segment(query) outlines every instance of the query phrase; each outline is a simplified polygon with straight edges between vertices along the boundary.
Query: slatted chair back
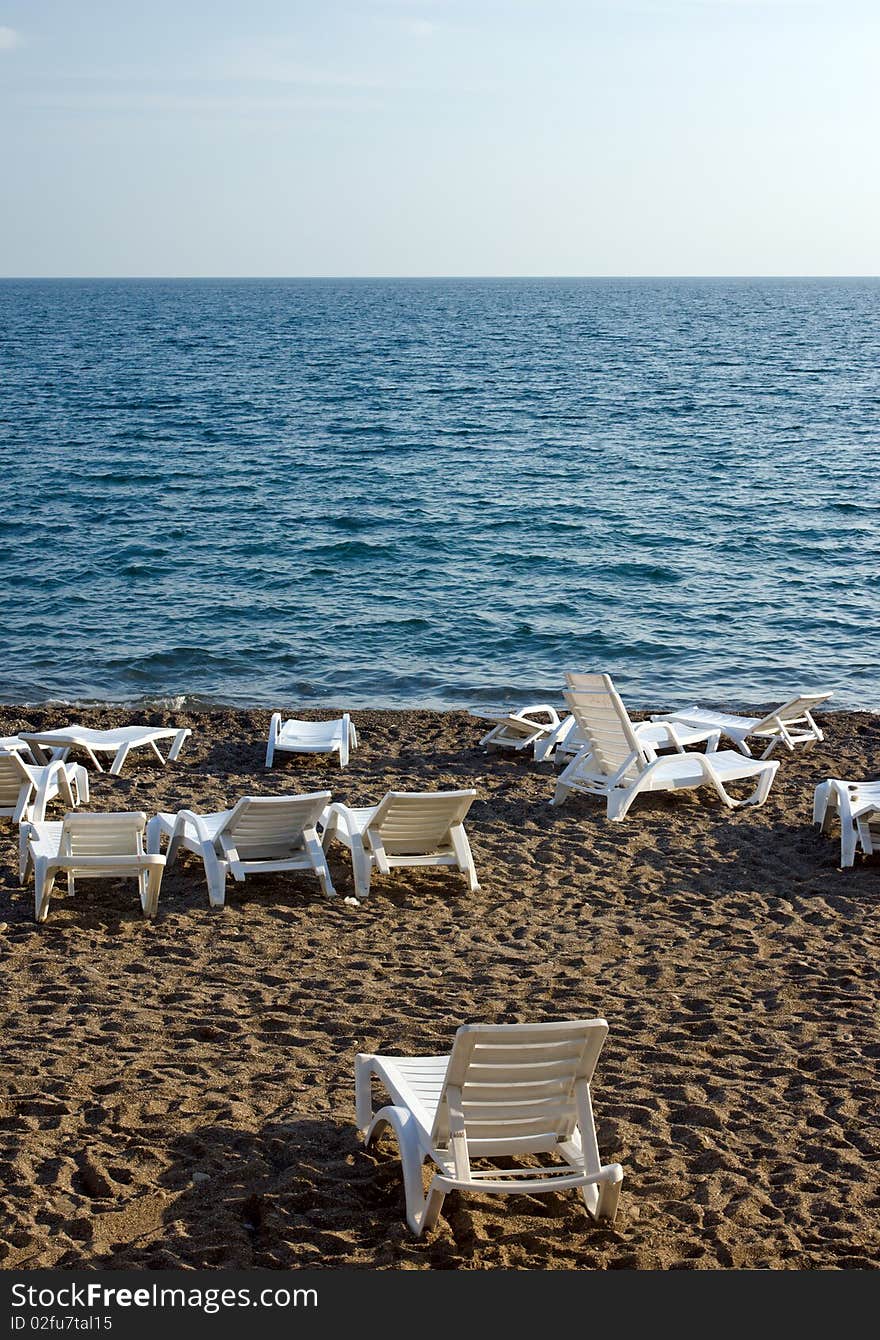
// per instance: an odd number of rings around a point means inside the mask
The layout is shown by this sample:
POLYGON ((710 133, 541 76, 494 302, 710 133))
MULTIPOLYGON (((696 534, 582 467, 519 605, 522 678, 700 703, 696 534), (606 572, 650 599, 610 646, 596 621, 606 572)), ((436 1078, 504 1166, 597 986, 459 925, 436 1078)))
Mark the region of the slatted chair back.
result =
POLYGON ((766 716, 753 728, 756 733, 777 728, 779 720, 787 726, 803 723, 815 726, 811 714, 820 705, 833 695, 826 692, 800 694, 766 716))
POLYGON ((591 1122, 588 1090, 608 1028, 604 1019, 541 1024, 465 1025, 456 1034, 431 1139, 440 1148, 452 1147, 458 1164, 466 1152, 467 1158, 546 1152, 570 1137, 581 1117, 591 1122))
POLYGON ((0 747, 0 812, 6 810, 13 812, 17 806, 22 787, 31 784, 31 775, 17 751, 0 747))
POLYGON ((369 832, 378 837, 388 856, 428 854, 450 845, 450 829, 454 825, 462 822, 476 797, 476 790, 456 790, 458 791, 418 793, 390 791, 381 801, 369 826, 369 832))
POLYGON ((590 750, 595 772, 610 778, 625 768, 624 778, 634 780, 650 760, 643 744, 638 740, 626 709, 608 674, 578 675, 579 688, 565 690, 564 697, 590 750))
POLYGON ((79 812, 67 814, 63 820, 59 854, 66 863, 83 861, 83 869, 89 869, 89 862, 97 859, 96 868, 107 866, 106 873, 110 873, 109 858, 127 858, 141 856, 144 852, 143 839, 147 816, 144 812, 126 812, 92 813, 79 812))
POLYGON ((303 831, 314 827, 331 798, 331 791, 301 795, 276 797, 244 797, 237 802, 221 831, 224 846, 233 846, 242 860, 255 859, 271 859, 295 848, 303 847, 303 831))

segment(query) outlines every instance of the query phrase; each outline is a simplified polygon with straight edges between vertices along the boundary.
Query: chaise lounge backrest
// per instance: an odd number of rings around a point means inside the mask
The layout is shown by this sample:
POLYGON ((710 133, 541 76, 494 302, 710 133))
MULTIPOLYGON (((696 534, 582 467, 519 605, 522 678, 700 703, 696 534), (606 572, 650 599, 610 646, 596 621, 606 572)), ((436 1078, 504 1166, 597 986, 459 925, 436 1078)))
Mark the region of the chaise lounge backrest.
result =
POLYGON ((314 827, 331 798, 331 791, 286 797, 243 797, 235 805, 221 831, 224 847, 234 846, 242 859, 262 857, 269 860, 275 852, 281 853, 302 844, 304 830, 314 827))
POLYGON ((827 692, 803 693, 793 698, 761 719, 754 728, 756 732, 776 729, 780 720, 786 725, 794 724, 806 720, 818 706, 829 699, 832 695, 827 692))
POLYGON ((0 811, 7 810, 14 811, 18 804, 22 787, 31 785, 31 777, 17 750, 0 748, 0 811))
POLYGON ((604 1019, 541 1024, 465 1025, 457 1030, 432 1133, 432 1142, 441 1148, 448 1145, 457 1125, 463 1123, 469 1157, 495 1156, 507 1153, 546 1152, 571 1136, 578 1121, 587 1119, 588 1107, 583 1101, 609 1027, 604 1019))
POLYGON ((95 862, 96 866, 111 865, 112 858, 128 858, 144 855, 143 838, 147 817, 143 812, 82 813, 67 813, 63 821, 59 852, 60 858, 67 864, 81 859, 88 870, 90 862, 95 862))
POLYGON ((476 790, 457 790, 459 791, 419 793, 389 791, 379 804, 367 831, 378 834, 387 855, 399 855, 427 853, 447 844, 451 826, 462 822, 476 796, 476 790))
POLYGON ((639 742, 625 707, 607 674, 576 675, 580 687, 564 691, 564 697, 590 749, 594 770, 609 778, 615 776, 625 767, 624 777, 634 779, 650 761, 644 745, 639 742))

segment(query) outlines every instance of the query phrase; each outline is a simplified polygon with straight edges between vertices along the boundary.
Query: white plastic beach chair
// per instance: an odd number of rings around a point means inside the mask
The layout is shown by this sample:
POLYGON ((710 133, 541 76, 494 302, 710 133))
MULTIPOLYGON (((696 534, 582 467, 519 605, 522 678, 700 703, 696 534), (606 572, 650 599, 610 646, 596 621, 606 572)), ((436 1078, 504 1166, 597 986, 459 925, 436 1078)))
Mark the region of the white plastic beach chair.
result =
POLYGON ((386 875, 392 868, 443 865, 453 866, 464 875, 471 893, 479 889, 473 858, 463 822, 476 796, 476 790, 419 793, 391 791, 374 807, 352 808, 340 803, 330 805, 324 818, 322 840, 325 852, 334 835, 350 849, 356 894, 360 900, 369 895, 372 867, 386 875))
POLYGON ((68 813, 62 822, 36 822, 21 824, 19 848, 21 883, 26 884, 29 871, 33 868, 35 885, 35 921, 45 922, 55 877, 59 873, 67 873, 68 894, 75 893, 75 878, 137 878, 141 905, 146 916, 153 917, 157 909, 165 856, 144 853, 143 838, 147 816, 140 812, 114 812, 110 813, 68 813))
POLYGON ((457 1029, 451 1055, 413 1058, 358 1054, 355 1063, 356 1123, 367 1146, 387 1126, 395 1132, 400 1150, 408 1224, 417 1236, 435 1225, 446 1194, 452 1190, 532 1195, 578 1188, 593 1219, 614 1222, 624 1172, 619 1164, 601 1165, 591 1103, 590 1085, 608 1027, 603 1019, 553 1023, 498 1025, 466 1025, 457 1029), (477 1169, 471 1161, 513 1156, 556 1155, 564 1161, 537 1167, 477 1169), (371 1085, 373 1075, 383 1084, 393 1102, 373 1114, 371 1085), (427 1158, 438 1166, 426 1195, 423 1191, 422 1164, 427 1158))
POLYGON ((715 728, 732 740, 744 755, 751 756, 751 750, 746 742, 748 736, 768 742, 760 758, 767 759, 781 742, 792 753, 798 744, 812 745, 823 740, 824 735, 811 714, 814 710, 833 696, 832 691, 801 693, 763 717, 747 717, 708 710, 695 707, 671 713, 652 715, 654 722, 680 722, 687 726, 715 728))
POLYGON ((658 757, 654 749, 638 736, 609 675, 583 676, 592 681, 592 687, 564 693, 588 744, 560 774, 552 804, 561 805, 573 790, 606 797, 608 819, 622 821, 639 792, 712 786, 724 804, 732 809, 747 804, 760 805, 765 801, 779 764, 775 762, 747 759, 733 751, 706 753, 678 753, 658 757), (745 800, 734 800, 725 789, 727 783, 753 777, 757 783, 755 791, 745 800))
POLYGON ((249 874, 305 870, 316 874, 324 894, 331 897, 335 892, 316 826, 332 797, 329 791, 303 795, 276 797, 242 797, 231 810, 200 815, 185 809, 176 813, 160 813, 151 820, 147 832, 148 851, 159 852, 162 838, 168 839, 167 863, 171 865, 181 850, 191 851, 202 859, 207 880, 210 905, 215 908, 224 906, 227 874, 240 882, 249 874))
POLYGON ((38 762, 66 759, 71 748, 80 748, 85 752, 98 771, 104 770, 97 756, 100 753, 115 755, 108 771, 111 775, 118 775, 129 752, 135 748, 149 746, 162 764, 176 760, 184 742, 192 733, 190 728, 156 728, 143 725, 136 725, 100 730, 74 724, 63 728, 35 733, 22 732, 20 736, 31 748, 38 762), (161 753, 156 742, 163 739, 172 739, 172 744, 165 759, 161 753))
POLYGON ((283 721, 280 713, 276 712, 271 717, 265 767, 272 766, 275 751, 298 753, 338 753, 340 766, 345 768, 349 761, 349 752, 358 745, 357 731, 347 712, 339 719, 318 722, 301 720, 293 718, 283 721))
POLYGON ((26 763, 17 749, 0 748, 0 817, 11 818, 16 824, 25 821, 42 821, 45 817, 47 803, 58 796, 70 808, 89 801, 89 786, 87 771, 80 765, 55 762, 39 766, 26 763))
POLYGON ((545 704, 536 704, 513 711, 471 710, 470 715, 482 721, 492 723, 492 728, 479 740, 479 745, 486 748, 521 750, 533 747, 538 762, 546 756, 546 748, 540 748, 550 737, 554 737, 562 724, 559 715, 553 706, 545 704))
POLYGON ((814 794, 813 821, 823 832, 829 832, 835 814, 839 817, 841 829, 841 847, 840 868, 847 868, 854 864, 856 852, 859 845, 866 856, 880 850, 880 781, 850 782, 839 779, 828 779, 816 787, 814 794))

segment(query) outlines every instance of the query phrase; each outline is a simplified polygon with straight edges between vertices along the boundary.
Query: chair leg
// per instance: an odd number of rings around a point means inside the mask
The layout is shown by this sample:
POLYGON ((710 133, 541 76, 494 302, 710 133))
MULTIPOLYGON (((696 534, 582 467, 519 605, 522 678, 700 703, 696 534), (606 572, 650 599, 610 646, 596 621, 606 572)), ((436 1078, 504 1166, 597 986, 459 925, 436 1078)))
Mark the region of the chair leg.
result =
POLYGON ((733 807, 739 807, 750 805, 760 806, 766 801, 779 764, 774 762, 759 776, 758 783, 753 793, 743 801, 729 801, 733 807))
POLYGON ((131 747, 129 743, 123 743, 118 749, 113 761, 109 770, 110 775, 117 776, 120 774, 122 767, 131 747))
POLYGON ((397 1139, 403 1175, 407 1223, 417 1237, 436 1223, 445 1197, 445 1191, 437 1188, 433 1182, 426 1197, 422 1183, 422 1167, 425 1158, 411 1113, 401 1106, 393 1105, 381 1109, 372 1120, 365 1137, 365 1143, 368 1147, 375 1136, 379 1134, 388 1126, 393 1130, 397 1139))
POLYGON ((813 824, 818 827, 821 832, 825 832, 830 826, 830 817, 829 812, 833 807, 834 790, 829 779, 817 785, 814 792, 813 811, 813 824))
POLYGON ((211 844, 205 844, 201 851, 209 893, 209 903, 212 908, 222 908, 225 903, 225 889, 228 870, 228 863, 218 858, 211 844))
POLYGON ((29 823, 22 823, 19 827, 19 870, 20 886, 25 887, 29 871, 32 864, 31 860, 29 843, 30 831, 29 823))
POLYGON ((279 713, 273 713, 270 722, 269 732, 265 764, 266 767, 270 767, 273 762, 276 744, 281 722, 281 717, 279 713))
POLYGON ((144 872, 145 888, 142 898, 142 904, 145 915, 149 918, 154 918, 157 912, 164 866, 152 865, 144 872))
POLYGON ((54 874, 49 872, 47 859, 39 856, 34 863, 35 893, 35 921, 39 923, 45 922, 48 914, 49 903, 54 881, 54 874))
POLYGON ((353 833, 351 837, 351 850, 352 868, 356 895, 361 902, 369 896, 371 882, 372 860, 361 839, 357 834, 353 833))
POLYGON ((585 1186, 581 1189, 587 1212, 595 1221, 613 1224, 616 1218, 623 1178, 623 1172, 620 1168, 620 1178, 616 1182, 606 1181, 585 1186))
POLYGON ((333 897, 336 893, 323 847, 314 829, 309 833, 304 832, 303 836, 306 849, 311 858, 314 870, 320 882, 323 893, 328 897, 333 897))
POLYGON ((610 822, 620 822, 624 820, 638 793, 638 787, 633 787, 627 790, 622 790, 618 788, 612 788, 607 794, 606 815, 610 822))
POLYGON ((480 890, 470 845, 463 824, 458 823, 450 828, 450 837, 458 862, 458 868, 465 876, 470 892, 475 892, 480 890))
POLYGON ((366 1138, 367 1131, 371 1124, 373 1115, 371 1087, 371 1076, 373 1072, 373 1054, 358 1053, 355 1058, 355 1095, 356 1125, 362 1140, 366 1138))
POLYGON ((182 746, 191 733, 190 728, 180 728, 172 741, 171 747, 167 756, 166 762, 174 762, 179 756, 182 746))
POLYGON ((845 820, 841 814, 841 857, 840 862, 841 868, 847 868, 853 866, 858 842, 858 830, 856 824, 851 820, 845 820))

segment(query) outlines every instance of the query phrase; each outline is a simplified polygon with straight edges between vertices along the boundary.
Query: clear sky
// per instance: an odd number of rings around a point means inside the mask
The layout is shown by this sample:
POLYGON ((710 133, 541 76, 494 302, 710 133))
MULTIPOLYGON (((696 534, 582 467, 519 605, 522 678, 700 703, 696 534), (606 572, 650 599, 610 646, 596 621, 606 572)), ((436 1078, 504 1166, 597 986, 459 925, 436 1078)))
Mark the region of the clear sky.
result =
POLYGON ((880 0, 0 0, 0 273, 7 275, 463 275, 880 274, 880 0))

